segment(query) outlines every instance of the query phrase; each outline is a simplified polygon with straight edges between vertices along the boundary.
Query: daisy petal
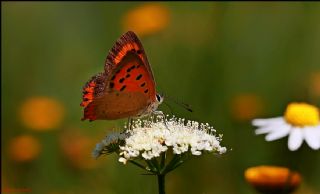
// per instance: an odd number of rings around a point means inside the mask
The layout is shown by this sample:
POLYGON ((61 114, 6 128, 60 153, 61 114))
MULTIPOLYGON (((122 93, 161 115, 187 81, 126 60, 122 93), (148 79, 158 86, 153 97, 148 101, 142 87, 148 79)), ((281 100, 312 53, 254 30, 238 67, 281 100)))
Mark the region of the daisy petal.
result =
POLYGON ((271 141, 279 139, 288 135, 290 131, 291 127, 291 126, 287 124, 282 124, 284 125, 279 125, 277 129, 275 130, 274 130, 265 137, 266 141, 271 141))
POLYGON ((262 127, 255 130, 255 134, 258 135, 262 134, 269 133, 277 129, 276 127, 272 126, 268 126, 266 127, 262 127))
POLYGON ((300 128, 293 128, 289 136, 288 145, 288 147, 290 151, 294 151, 298 149, 301 145, 303 141, 303 136, 302 129, 300 128))
POLYGON ((277 131, 277 130, 285 127, 286 126, 288 125, 285 123, 275 122, 271 122, 270 124, 259 128, 255 131, 256 135, 268 133, 272 133, 273 131, 277 131))
POLYGON ((283 117, 274 117, 276 118, 262 119, 255 119, 252 121, 252 125, 259 127, 268 125, 273 124, 284 123, 284 121, 283 117))
POLYGON ((316 150, 320 148, 320 137, 318 131, 318 129, 314 128, 306 128, 303 130, 305 139, 307 143, 312 149, 316 150))

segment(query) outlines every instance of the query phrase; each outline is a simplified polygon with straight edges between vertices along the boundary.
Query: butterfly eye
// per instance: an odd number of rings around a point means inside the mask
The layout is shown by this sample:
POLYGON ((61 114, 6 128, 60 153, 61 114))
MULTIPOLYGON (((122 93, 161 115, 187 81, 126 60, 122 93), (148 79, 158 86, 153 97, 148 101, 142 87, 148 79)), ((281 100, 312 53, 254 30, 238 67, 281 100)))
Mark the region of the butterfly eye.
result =
POLYGON ((163 97, 159 94, 156 94, 156 97, 157 101, 161 103, 163 101, 163 97))

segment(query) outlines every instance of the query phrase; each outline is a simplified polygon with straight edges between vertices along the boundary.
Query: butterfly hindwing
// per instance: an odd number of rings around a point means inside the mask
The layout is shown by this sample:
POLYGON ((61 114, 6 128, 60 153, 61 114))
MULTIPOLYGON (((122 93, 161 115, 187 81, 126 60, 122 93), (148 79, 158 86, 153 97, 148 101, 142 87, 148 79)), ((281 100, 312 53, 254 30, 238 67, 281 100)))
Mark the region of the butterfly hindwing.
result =
POLYGON ((113 91, 115 92, 106 93, 102 96, 97 98, 90 103, 85 109, 85 113, 84 118, 91 120, 89 121, 98 120, 106 120, 119 119, 128 117, 137 116, 143 112, 143 108, 148 106, 148 98, 140 92, 121 92, 113 91))
POLYGON ((91 78, 85 85, 83 88, 83 94, 82 101, 80 105, 81 106, 85 107, 93 101, 97 96, 102 95, 103 92, 105 87, 105 83, 106 77, 104 74, 105 73, 99 73, 91 78))
POLYGON ((85 108, 84 111, 84 118, 83 116, 82 120, 88 119, 93 120, 94 116, 92 112, 92 106, 90 106, 95 99, 104 94, 105 83, 106 77, 104 73, 99 73, 91 78, 85 85, 83 88, 83 94, 82 101, 80 105, 81 106, 85 108))

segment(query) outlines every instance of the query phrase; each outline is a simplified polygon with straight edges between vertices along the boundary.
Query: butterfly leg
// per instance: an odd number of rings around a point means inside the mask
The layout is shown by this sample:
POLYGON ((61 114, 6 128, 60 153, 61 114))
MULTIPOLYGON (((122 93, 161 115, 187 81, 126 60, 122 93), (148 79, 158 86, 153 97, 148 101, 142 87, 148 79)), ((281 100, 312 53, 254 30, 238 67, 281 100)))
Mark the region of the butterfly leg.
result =
POLYGON ((163 118, 164 124, 167 129, 169 129, 167 123, 167 119, 165 114, 161 111, 154 111, 152 114, 156 115, 154 116, 161 115, 163 118))
POLYGON ((133 121, 131 117, 128 117, 127 128, 129 130, 133 129, 132 128, 133 121))
POLYGON ((132 118, 130 118, 130 129, 133 129, 133 123, 134 119, 132 118))
POLYGON ((169 128, 167 124, 167 120, 166 115, 162 113, 164 118, 164 125, 165 125, 168 130, 169 128))

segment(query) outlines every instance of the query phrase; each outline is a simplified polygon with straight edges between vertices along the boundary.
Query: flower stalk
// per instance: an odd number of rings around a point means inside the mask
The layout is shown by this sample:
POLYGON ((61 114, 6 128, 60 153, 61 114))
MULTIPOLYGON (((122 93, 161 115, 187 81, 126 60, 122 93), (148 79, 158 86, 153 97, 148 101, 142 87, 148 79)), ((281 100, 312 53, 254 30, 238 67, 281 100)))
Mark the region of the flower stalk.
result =
POLYGON ((157 174, 158 182, 158 188, 159 194, 165 194, 165 174, 159 174, 158 176, 157 174))

